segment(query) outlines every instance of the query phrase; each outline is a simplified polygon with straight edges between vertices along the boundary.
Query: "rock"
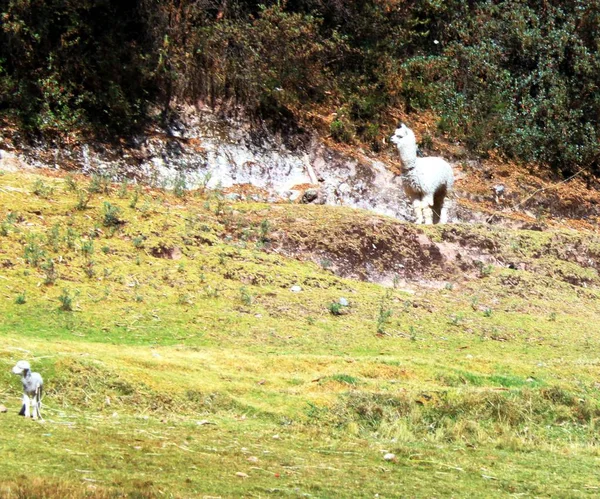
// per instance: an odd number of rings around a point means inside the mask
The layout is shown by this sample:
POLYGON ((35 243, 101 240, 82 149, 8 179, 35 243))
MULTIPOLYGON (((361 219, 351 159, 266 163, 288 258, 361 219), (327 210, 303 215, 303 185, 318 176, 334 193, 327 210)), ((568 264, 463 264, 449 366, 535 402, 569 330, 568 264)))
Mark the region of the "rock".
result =
POLYGON ((302 193, 300 192, 302 191, 294 190, 289 190, 291 191, 287 191, 286 195, 288 200, 292 202, 294 202, 299 199, 302 193))
POLYGON ((545 231, 548 227, 545 223, 525 223, 521 225, 520 229, 524 230, 528 230, 541 232, 545 231))
POLYGON ((4 405, 0 405, 0 413, 7 413, 8 411, 8 410, 4 405))
POLYGON ((392 453, 386 453, 383 457, 384 460, 389 461, 395 461, 396 459, 396 455, 392 453))
POLYGON ((225 198, 230 201, 240 201, 241 197, 240 194, 236 193, 230 193, 226 195, 225 198))
POLYGON ((254 463, 254 464, 258 463, 259 459, 255 456, 251 456, 247 458, 248 462, 254 463))
POLYGON ((348 307, 349 305, 349 303, 347 299, 342 297, 339 299, 339 303, 341 306, 348 307))
POLYGON ((307 204, 312 202, 318 199, 319 195, 319 191, 317 189, 311 188, 305 191, 302 197, 302 202, 303 204, 307 204))
POLYGON ((291 292, 298 293, 302 291, 302 289, 299 285, 295 285, 290 288, 290 290, 291 292))
POLYGON ((245 479, 250 477, 249 476, 249 475, 245 473, 241 472, 237 472, 236 475, 237 477, 245 479))
POLYGON ((26 164, 19 158, 14 154, 0 149, 0 170, 7 172, 15 172, 22 169, 27 168, 28 165, 26 164))
POLYGON ((344 182, 343 182, 339 184, 337 189, 339 194, 342 195, 344 195, 350 193, 352 189, 350 185, 348 183, 344 182))

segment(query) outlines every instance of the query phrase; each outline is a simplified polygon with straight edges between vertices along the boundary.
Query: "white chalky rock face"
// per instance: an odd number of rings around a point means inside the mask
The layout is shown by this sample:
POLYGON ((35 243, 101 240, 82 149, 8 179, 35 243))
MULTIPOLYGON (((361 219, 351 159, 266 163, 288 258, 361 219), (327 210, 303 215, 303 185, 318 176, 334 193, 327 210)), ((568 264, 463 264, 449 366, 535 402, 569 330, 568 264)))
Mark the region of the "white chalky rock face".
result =
MULTIPOLYGON (((109 175, 116 183, 126 177, 160 187, 171 188, 184 182, 186 188, 226 189, 248 184, 261 191, 260 200, 301 202, 304 192, 311 189, 318 191, 317 199, 306 201, 360 208, 403 220, 411 219, 411 207, 394 172, 386 164, 359 150, 348 153, 332 149, 315 135, 288 136, 254 129, 242 120, 231 118, 219 118, 210 108, 201 106, 182 109, 181 126, 170 130, 170 137, 161 129, 134 138, 131 147, 137 159, 133 160, 131 155, 84 145, 78 148, 57 149, 55 155, 60 161, 44 159, 50 156, 45 149, 35 147, 21 155, 32 167, 51 167, 64 161, 81 165, 82 172, 109 175)), ((6 156, 3 152, 0 161, 6 156)))

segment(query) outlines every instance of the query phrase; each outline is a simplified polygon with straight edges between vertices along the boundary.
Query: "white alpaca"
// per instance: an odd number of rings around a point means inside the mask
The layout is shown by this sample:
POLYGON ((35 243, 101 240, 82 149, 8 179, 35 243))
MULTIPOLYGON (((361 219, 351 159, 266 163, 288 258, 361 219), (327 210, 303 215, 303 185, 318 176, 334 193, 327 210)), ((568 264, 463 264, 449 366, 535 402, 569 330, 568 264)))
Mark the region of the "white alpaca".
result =
POLYGON ((402 162, 402 179, 404 190, 411 201, 414 209, 417 223, 433 224, 434 218, 442 224, 448 221, 448 204, 446 198, 454 183, 454 178, 451 166, 442 157, 417 157, 417 147, 415 135, 406 125, 402 124, 390 139, 397 146, 402 162))

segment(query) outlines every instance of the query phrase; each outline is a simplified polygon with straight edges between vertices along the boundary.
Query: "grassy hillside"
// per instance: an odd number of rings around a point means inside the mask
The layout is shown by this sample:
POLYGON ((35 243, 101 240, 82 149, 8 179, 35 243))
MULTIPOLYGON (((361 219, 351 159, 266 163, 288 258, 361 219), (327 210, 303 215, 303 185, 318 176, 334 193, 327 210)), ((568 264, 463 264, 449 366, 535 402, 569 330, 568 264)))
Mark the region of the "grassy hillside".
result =
POLYGON ((328 207, 229 202, 221 192, 168 192, 108 183, 101 178, 4 173, 0 180, 0 400, 9 410, 0 416, 0 497, 14 497, 383 497, 595 496, 598 492, 599 345, 600 297, 598 270, 600 239, 592 234, 554 229, 541 232, 466 225, 420 228, 364 212, 328 207), (18 417, 20 384, 9 368, 24 357, 45 377, 44 424, 18 417), (350 276, 390 283, 387 288, 350 276))

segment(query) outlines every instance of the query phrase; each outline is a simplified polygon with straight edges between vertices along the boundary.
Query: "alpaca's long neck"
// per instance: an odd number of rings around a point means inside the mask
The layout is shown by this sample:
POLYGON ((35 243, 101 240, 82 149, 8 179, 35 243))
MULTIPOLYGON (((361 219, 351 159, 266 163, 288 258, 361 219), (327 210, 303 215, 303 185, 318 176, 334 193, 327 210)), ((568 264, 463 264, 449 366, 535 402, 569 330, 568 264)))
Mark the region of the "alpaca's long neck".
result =
POLYGON ((416 150, 416 145, 408 144, 399 144, 398 149, 402 164, 403 170, 408 171, 413 169, 416 165, 417 157, 416 150))

